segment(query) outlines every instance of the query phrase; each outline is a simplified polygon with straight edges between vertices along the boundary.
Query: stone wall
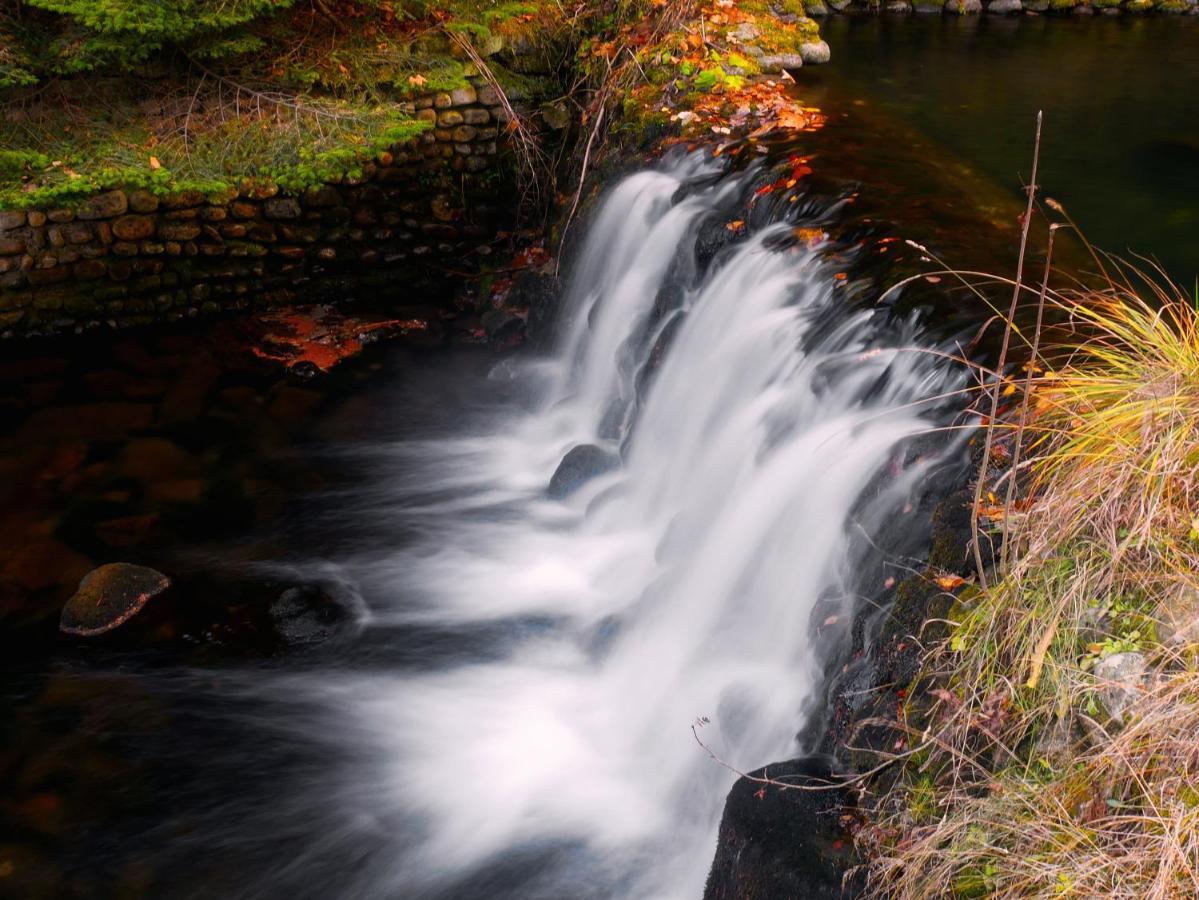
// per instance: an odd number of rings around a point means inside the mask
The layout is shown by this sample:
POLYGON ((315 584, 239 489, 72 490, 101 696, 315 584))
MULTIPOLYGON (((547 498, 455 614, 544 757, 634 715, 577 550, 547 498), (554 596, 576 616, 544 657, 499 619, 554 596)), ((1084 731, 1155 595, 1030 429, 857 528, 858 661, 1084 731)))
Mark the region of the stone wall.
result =
POLYGON ((515 203, 505 196, 513 181, 505 172, 502 136, 506 113, 496 92, 478 77, 471 86, 406 102, 409 112, 434 126, 409 143, 391 148, 366 165, 361 179, 346 178, 294 196, 281 195, 274 186, 250 185, 220 198, 185 192, 160 198, 142 190, 113 190, 93 196, 74 209, 0 210, 0 335, 33 334, 106 324, 115 326, 164 321, 258 304, 279 304, 310 299, 341 299, 381 293, 443 265, 451 268, 485 249, 486 240, 512 223, 515 203))

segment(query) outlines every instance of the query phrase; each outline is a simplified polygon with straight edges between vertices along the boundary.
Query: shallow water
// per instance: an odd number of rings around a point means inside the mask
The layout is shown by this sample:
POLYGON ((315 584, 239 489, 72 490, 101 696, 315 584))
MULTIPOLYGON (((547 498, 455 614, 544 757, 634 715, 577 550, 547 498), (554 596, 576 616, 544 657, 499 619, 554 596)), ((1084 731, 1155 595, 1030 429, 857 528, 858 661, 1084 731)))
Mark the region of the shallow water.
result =
MULTIPOLYGON (((938 167, 968 166, 1018 199, 1020 186, 1029 177, 1036 111, 1045 111, 1040 182, 1046 195, 1062 202, 1093 244, 1114 254, 1154 257, 1188 290, 1199 273, 1194 235, 1199 223, 1199 123, 1193 86, 1199 79, 1199 19, 1192 17, 960 17, 830 17, 821 28, 833 51, 833 64, 800 72, 800 86, 824 87, 829 106, 898 120, 936 147, 929 155, 930 176, 935 178, 938 167)), ((886 131, 875 159, 887 179, 886 131)))

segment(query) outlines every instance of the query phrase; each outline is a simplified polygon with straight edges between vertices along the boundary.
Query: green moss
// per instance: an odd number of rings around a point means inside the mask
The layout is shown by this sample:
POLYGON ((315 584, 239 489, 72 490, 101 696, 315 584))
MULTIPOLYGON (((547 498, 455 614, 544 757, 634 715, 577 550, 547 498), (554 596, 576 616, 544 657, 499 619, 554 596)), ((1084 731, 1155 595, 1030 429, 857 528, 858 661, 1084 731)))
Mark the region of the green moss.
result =
MULTIPOLYGON (((53 157, 37 150, 5 151, 0 156, 0 208, 17 209, 71 207, 98 192, 115 188, 144 189, 159 197, 190 190, 210 196, 229 193, 245 179, 258 179, 295 192, 349 175, 361 176, 363 164, 384 149, 408 141, 431 127, 431 123, 387 113, 369 128, 351 134, 343 130, 321 143, 305 130, 285 131, 276 127, 245 126, 237 122, 236 135, 248 140, 240 146, 226 143, 234 137, 232 128, 205 135, 190 148, 162 146, 153 151, 163 155, 156 168, 147 164, 145 156, 132 160, 123 142, 105 134, 105 140, 73 142, 59 138, 53 149, 53 157)), ((127 139, 133 135, 121 131, 120 137, 127 139)))
POLYGON ((1048 7, 1050 10, 1057 11, 1068 10, 1080 4, 1081 0, 1049 0, 1048 7))

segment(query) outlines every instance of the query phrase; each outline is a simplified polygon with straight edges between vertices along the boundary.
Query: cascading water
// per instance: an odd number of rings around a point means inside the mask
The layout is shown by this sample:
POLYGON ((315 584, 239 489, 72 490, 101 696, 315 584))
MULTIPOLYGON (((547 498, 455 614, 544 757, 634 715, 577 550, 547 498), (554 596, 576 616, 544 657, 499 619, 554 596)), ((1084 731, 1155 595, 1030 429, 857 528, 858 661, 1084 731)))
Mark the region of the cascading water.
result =
POLYGON ((592 224, 570 283, 553 358, 534 363, 501 363, 491 376, 517 385, 525 406, 471 434, 404 443, 384 449, 395 476, 379 515, 401 518, 421 536, 399 552, 345 562, 370 602, 373 626, 473 636, 478 653, 458 653, 431 665, 299 680, 319 706, 330 746, 353 746, 353 771, 335 780, 343 825, 307 855, 345 854, 358 838, 388 851, 363 852, 335 889, 346 897, 699 897, 731 775, 697 747, 690 726, 702 715, 713 721, 699 733, 717 755, 745 771, 795 754, 804 711, 816 698, 830 643, 850 620, 851 601, 880 532, 903 521, 932 457, 909 459, 911 439, 936 425, 938 402, 957 378, 935 355, 914 351, 912 325, 848 303, 821 249, 793 239, 804 204, 782 204, 774 222, 751 222, 750 235, 702 261, 696 242, 745 205, 753 174, 725 174, 712 158, 691 153, 627 178, 613 189, 592 224), (548 498, 545 487, 566 453, 582 443, 619 455, 620 465, 592 477, 562 500, 548 498))

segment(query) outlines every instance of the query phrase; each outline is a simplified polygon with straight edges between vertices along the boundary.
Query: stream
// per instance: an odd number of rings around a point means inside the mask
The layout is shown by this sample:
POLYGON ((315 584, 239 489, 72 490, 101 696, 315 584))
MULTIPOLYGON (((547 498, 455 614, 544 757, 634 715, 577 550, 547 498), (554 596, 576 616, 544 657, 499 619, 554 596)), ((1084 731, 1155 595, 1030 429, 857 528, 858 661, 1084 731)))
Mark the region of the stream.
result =
MULTIPOLYGON (((1096 76, 1092 91, 1146 91, 1179 67, 1168 31, 1146 22, 966 22, 829 20, 834 66, 801 75, 798 91, 833 113, 825 130, 750 162, 677 149, 612 181, 579 229, 553 331, 538 345, 503 354, 419 334, 371 345, 324 377, 300 380, 254 358, 239 322, 139 336, 90 335, 19 347, 0 364, 0 642, 4 683, 0 698, 0 895, 93 898, 695 898, 702 892, 725 796, 736 774, 806 752, 822 717, 822 689, 855 620, 926 553, 928 492, 962 449, 953 429, 967 372, 945 359, 987 314, 962 294, 928 283, 879 303, 886 286, 922 265, 909 237, 964 265, 1010 269, 1038 84, 1019 78, 1034 53, 1058 52, 1086 79, 1097 56, 1127 77, 1119 88, 1096 76), (120 558, 169 571, 177 585, 112 639, 90 643, 57 635, 58 610, 91 566, 120 558), (952 104, 947 94, 994 77, 1006 100, 952 104), (763 191, 782 182, 800 152, 815 172, 800 185, 763 191)), ((1044 177, 1099 242, 1154 250, 1180 278, 1196 269, 1175 211, 1162 172, 1195 141, 1193 121, 1178 119, 1186 91, 1155 93, 1153 127, 1076 147, 1044 177), (1116 163, 1153 143, 1137 173, 1116 163), (1097 191, 1094 169, 1123 174, 1097 191)), ((1047 160, 1084 121, 1056 117, 1047 93, 1047 160)))

